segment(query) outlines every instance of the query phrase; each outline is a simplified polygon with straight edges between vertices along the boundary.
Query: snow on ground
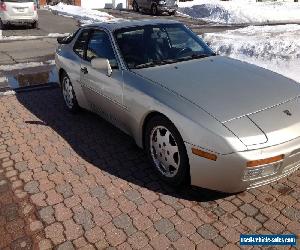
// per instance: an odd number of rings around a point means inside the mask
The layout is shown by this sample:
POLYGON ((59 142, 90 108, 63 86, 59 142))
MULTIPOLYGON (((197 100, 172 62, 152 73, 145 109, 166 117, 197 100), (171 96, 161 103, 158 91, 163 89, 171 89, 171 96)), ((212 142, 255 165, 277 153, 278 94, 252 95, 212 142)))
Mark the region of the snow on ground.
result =
POLYGON ((179 2, 179 12, 186 15, 196 18, 200 18, 212 22, 228 24, 255 23, 255 24, 264 23, 274 23, 295 22, 300 23, 300 3, 277 1, 279 2, 257 2, 254 0, 234 0, 230 1, 210 0, 192 0, 194 1, 183 2, 179 2))
POLYGON ((68 33, 61 34, 59 33, 50 33, 46 36, 3 36, 2 34, 2 30, 0 30, 0 41, 17 41, 30 40, 34 40, 44 38, 55 38, 67 36, 70 34, 68 33))
POLYGON ((7 77, 1 77, 0 75, 0 83, 7 82, 8 78, 7 80, 7 77))
POLYGON ((217 53, 254 64, 266 68, 295 80, 300 83, 300 25, 290 24, 288 25, 266 26, 249 26, 245 28, 218 33, 209 33, 202 35, 203 38, 217 53))
POLYGON ((0 96, 6 96, 15 95, 16 93, 16 92, 12 90, 8 90, 10 91, 0 92, 0 96))
POLYGON ((50 65, 54 65, 55 63, 55 61, 53 60, 49 60, 45 62, 35 62, 23 63, 19 63, 11 65, 0 65, 0 71, 9 71, 18 70, 26 68, 32 68, 40 66, 50 65))
POLYGON ((62 4, 64 3, 60 3, 54 6, 47 6, 47 8, 53 11, 58 13, 60 15, 71 17, 78 19, 81 23, 86 24, 94 22, 100 22, 114 20, 115 18, 107 13, 95 10, 88 9, 77 6, 62 4))

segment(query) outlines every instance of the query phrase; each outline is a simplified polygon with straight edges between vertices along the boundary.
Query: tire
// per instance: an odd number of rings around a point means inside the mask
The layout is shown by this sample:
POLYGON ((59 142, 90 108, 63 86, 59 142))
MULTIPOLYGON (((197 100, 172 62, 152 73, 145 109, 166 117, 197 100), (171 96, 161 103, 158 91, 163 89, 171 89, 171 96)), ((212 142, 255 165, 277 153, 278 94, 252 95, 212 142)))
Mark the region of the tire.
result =
POLYGON ((145 149, 147 153, 148 157, 152 164, 154 168, 159 175, 164 181, 173 186, 181 186, 188 183, 190 179, 190 170, 188 158, 185 146, 183 141, 178 131, 174 125, 167 119, 163 116, 158 115, 150 119, 146 126, 144 142, 145 142, 145 149))
POLYGON ((0 30, 5 30, 6 29, 6 25, 3 23, 1 19, 0 20, 0 30))
POLYGON ((35 22, 31 24, 32 29, 37 29, 38 27, 38 22, 36 20, 35 22))
POLYGON ((170 17, 171 16, 174 16, 176 13, 176 11, 173 11, 169 12, 170 17))
POLYGON ((64 100, 65 105, 68 111, 70 111, 71 113, 75 113, 79 110, 79 106, 76 97, 73 87, 73 86, 67 73, 63 72, 61 76, 61 85, 62 93, 64 100))
POLYGON ((139 8, 137 3, 135 2, 137 1, 133 1, 132 8, 133 6, 133 9, 135 12, 139 12, 139 8))
POLYGON ((151 7, 151 14, 154 16, 158 15, 158 10, 156 5, 154 3, 151 7))

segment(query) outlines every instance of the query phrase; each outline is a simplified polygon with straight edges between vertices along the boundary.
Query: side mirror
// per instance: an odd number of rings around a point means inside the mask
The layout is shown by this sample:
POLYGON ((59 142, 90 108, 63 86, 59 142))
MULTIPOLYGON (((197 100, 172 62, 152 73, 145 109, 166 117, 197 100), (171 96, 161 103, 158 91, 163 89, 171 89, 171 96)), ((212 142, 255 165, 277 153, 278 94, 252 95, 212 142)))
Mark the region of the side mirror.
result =
POLYGON ((110 77, 112 73, 112 70, 109 60, 105 58, 95 58, 91 60, 91 64, 92 68, 96 69, 102 72, 108 76, 110 77))

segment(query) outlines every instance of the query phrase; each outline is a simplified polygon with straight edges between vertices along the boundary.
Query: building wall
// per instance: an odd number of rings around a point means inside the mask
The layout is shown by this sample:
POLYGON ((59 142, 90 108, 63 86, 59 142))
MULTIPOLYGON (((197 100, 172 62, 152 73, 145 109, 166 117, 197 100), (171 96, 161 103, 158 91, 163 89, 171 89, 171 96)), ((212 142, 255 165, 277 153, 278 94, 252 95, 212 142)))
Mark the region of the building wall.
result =
POLYGON ((46 0, 39 0, 40 7, 41 6, 47 5, 46 4, 46 0))

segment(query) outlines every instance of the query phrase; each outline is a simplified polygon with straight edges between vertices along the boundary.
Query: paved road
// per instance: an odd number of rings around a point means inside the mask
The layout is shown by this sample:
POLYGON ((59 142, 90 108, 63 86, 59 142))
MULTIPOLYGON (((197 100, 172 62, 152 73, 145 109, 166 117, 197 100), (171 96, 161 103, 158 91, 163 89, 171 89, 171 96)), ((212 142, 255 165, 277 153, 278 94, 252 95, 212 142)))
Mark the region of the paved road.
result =
POLYGON ((23 41, 16 41, 4 43, 0 43, 0 65, 20 63, 36 61, 46 61, 53 58, 55 49, 57 45, 56 39, 52 38, 43 38, 43 39, 23 41))
MULTIPOLYGON (((0 65, 20 63, 24 62, 41 61, 45 61, 51 59, 53 59, 56 46, 57 45, 56 38, 40 38, 34 40, 12 41, 0 41, 0 65)), ((52 14, 50 11, 44 10, 39 10, 39 29, 32 29, 28 27, 20 26, 10 26, 8 30, 3 31, 3 36, 9 37, 14 36, 14 37, 37 36, 47 36, 51 33, 60 34, 69 33, 73 31, 77 28, 77 21, 71 18, 69 18, 52 14)))
MULTIPOLYGON (((200 189, 193 189, 189 187, 179 190, 174 189, 161 182, 146 159, 143 151, 137 148, 131 138, 95 115, 84 111, 74 116, 65 110, 60 90, 53 89, 16 94, 16 96, 0 96, 0 203, 3 207, 12 203, 3 197, 11 196, 9 191, 1 191, 2 183, 1 170, 11 186, 14 194, 13 199, 24 202, 37 212, 38 217, 24 222, 33 238, 31 242, 38 242, 41 249, 71 249, 83 247, 87 249, 106 249, 111 246, 115 249, 191 249, 212 250, 222 248, 230 250, 239 249, 239 237, 241 233, 272 234, 300 233, 300 170, 288 177, 269 185, 233 195, 227 195, 200 189)), ((6 224, 7 219, 0 213, 0 249, 4 248, 19 240, 18 235, 10 239, 7 230, 15 231, 19 228, 17 223, 6 224)))
POLYGON ((31 29, 30 27, 22 26, 9 26, 8 29, 3 31, 3 36, 46 36, 50 33, 62 33, 62 34, 71 32, 76 29, 77 25, 77 21, 71 18, 69 18, 61 16, 53 15, 50 11, 46 10, 38 10, 39 20, 39 28, 37 29, 31 29))

